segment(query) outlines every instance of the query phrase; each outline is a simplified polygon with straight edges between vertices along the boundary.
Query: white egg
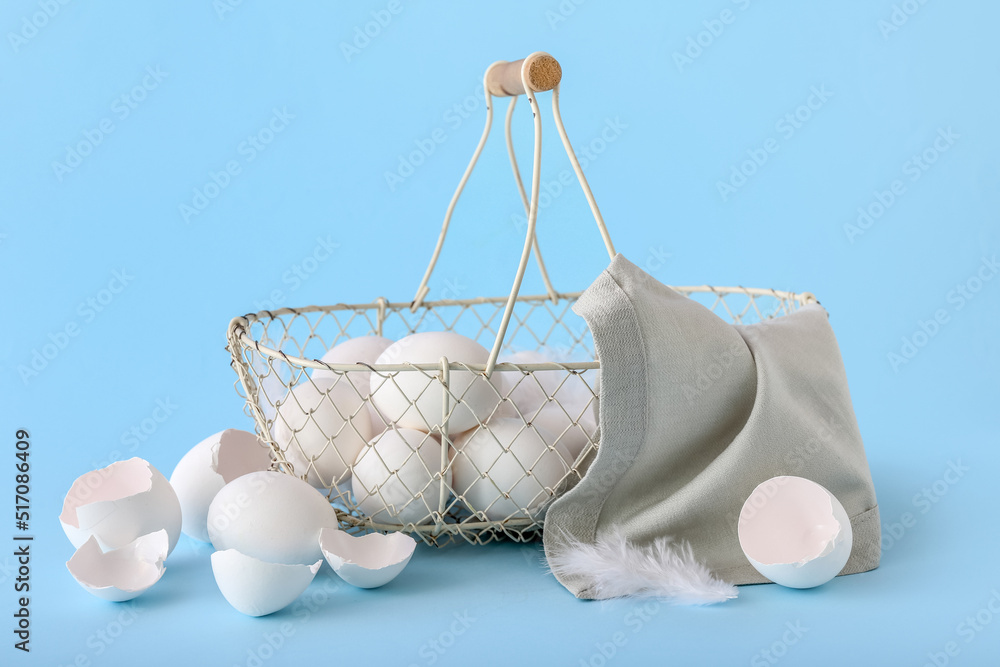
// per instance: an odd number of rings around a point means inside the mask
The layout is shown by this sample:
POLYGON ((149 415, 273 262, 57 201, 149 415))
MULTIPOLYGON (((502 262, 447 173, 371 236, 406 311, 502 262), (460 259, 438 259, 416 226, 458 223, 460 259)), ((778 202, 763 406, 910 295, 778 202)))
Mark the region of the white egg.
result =
POLYGON ((460 436, 455 443, 458 449, 453 462, 454 489, 473 513, 485 513, 487 519, 494 521, 515 517, 527 517, 552 497, 557 487, 569 470, 566 461, 571 456, 561 445, 549 446, 534 428, 525 425, 520 419, 495 419, 490 422, 487 429, 480 429, 460 436))
POLYGON ((325 527, 336 527, 338 523, 336 512, 325 496, 302 480, 284 473, 273 471, 261 471, 244 475, 226 485, 215 497, 209 509, 208 528, 213 546, 218 550, 235 549, 246 555, 270 563, 297 564, 311 564, 322 558, 318 545, 319 531, 325 527))
MULTIPOLYGON (((387 378, 373 372, 371 379, 372 402, 387 422, 394 422, 399 426, 428 432, 441 425, 445 394, 436 370, 427 371, 405 370, 387 378)), ((486 364, 490 354, 484 347, 467 337, 451 332, 426 332, 406 336, 387 348, 377 360, 376 364, 437 363, 444 357, 453 362, 472 364, 486 364)), ((451 412, 447 427, 448 434, 456 434, 471 429, 490 416, 499 403, 501 382, 496 372, 488 381, 482 374, 463 370, 452 370, 450 374, 451 412)))
POLYGON ((292 464, 296 475, 308 474, 307 479, 315 487, 328 488, 342 481, 350 474, 349 467, 369 439, 374 435, 369 414, 363 399, 346 379, 337 377, 308 380, 288 393, 281 403, 275 422, 274 437, 279 447, 284 451, 287 461, 292 464))
POLYGON ((822 486, 810 480, 792 476, 780 476, 768 480, 757 486, 743 505, 738 522, 738 534, 742 550, 755 569, 773 582, 793 588, 811 588, 830 581, 843 569, 851 553, 853 537, 850 521, 840 501, 822 486))
POLYGON ((271 450, 252 433, 236 429, 228 429, 212 435, 198 443, 181 458, 170 477, 170 483, 178 496, 182 513, 182 532, 195 539, 205 542, 209 541, 207 522, 208 509, 215 494, 236 477, 255 471, 265 470, 271 465, 271 450))
MULTIPOLYGON (((387 430, 362 450, 354 467, 352 490, 358 508, 378 523, 405 525, 425 523, 431 520, 431 512, 437 511, 441 489, 438 473, 442 468, 441 459, 442 446, 433 436, 413 429, 398 428, 387 430)), ((447 469, 443 474, 446 500, 451 482, 451 470, 447 469)))
POLYGON ((322 563, 322 559, 310 564, 287 564, 266 562, 242 553, 234 548, 214 552, 211 557, 212 570, 217 584, 225 599, 237 610, 244 614, 255 617, 271 614, 291 604, 311 584, 322 563))
POLYGON ((155 584, 162 576, 165 570, 163 563, 168 554, 169 540, 166 530, 161 530, 142 536, 119 548, 103 551, 94 536, 89 537, 66 564, 71 574, 84 589, 102 599, 119 602, 133 599, 155 584))
POLYGON ((338 575, 349 584, 362 588, 376 588, 388 583, 401 573, 410 560, 416 546, 416 541, 407 534, 396 532, 387 534, 373 533, 361 536, 354 536, 342 531, 324 530, 320 537, 321 548, 327 561, 338 575))
POLYGON ((60 522, 67 536, 75 548, 80 548, 91 536, 95 537, 100 548, 107 551, 124 547, 138 537, 164 529, 168 537, 168 553, 172 552, 180 536, 182 520, 181 508, 176 493, 166 478, 155 467, 138 457, 123 461, 118 461, 102 469, 89 472, 74 481, 64 501, 60 522))
MULTIPOLYGON (((533 413, 554 394, 563 382, 569 378, 569 371, 553 370, 551 371, 534 371, 529 374, 517 372, 506 372, 502 373, 507 389, 506 394, 523 414, 533 413)), ((551 363, 554 359, 541 352, 526 350, 512 353, 501 358, 501 361, 519 364, 551 363)))
MULTIPOLYGON (((514 405, 502 415, 513 418, 519 415, 525 422, 533 424, 546 438, 549 444, 559 443, 570 453, 568 463, 572 465, 591 441, 597 442, 599 371, 585 371, 579 374, 561 370, 547 371, 534 371, 529 374, 502 372, 507 394, 514 405)), ((507 356, 504 361, 519 364, 541 363, 554 361, 553 357, 538 351, 520 351, 507 356)))
MULTIPOLYGON (((390 339, 379 336, 369 335, 350 339, 336 345, 324 354, 320 360, 330 364, 351 364, 362 363, 370 365, 374 365, 379 356, 394 342, 390 339)), ((370 392, 370 371, 350 371, 346 375, 361 396, 368 396, 370 392)), ((372 404, 368 403, 369 410, 373 428, 377 431, 381 431, 385 425, 372 404)), ((333 372, 322 370, 318 370, 313 373, 314 379, 335 377, 333 372)))

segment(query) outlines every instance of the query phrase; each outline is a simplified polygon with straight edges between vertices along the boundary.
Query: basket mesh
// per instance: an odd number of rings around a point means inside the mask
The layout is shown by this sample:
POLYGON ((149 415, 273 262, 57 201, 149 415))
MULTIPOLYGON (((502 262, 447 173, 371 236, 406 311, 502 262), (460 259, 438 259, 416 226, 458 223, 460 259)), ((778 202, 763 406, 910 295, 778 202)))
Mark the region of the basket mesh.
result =
MULTIPOLYGON (((333 346, 358 336, 381 335, 396 341, 410 333, 451 330, 492 347, 507 298, 429 302, 410 313, 409 304, 375 303, 267 311, 235 319, 229 329, 229 347, 238 376, 236 385, 259 437, 273 449, 276 469, 293 474, 326 491, 346 531, 403 530, 437 546, 459 539, 481 544, 503 537, 524 541, 538 536, 548 504, 582 477, 598 446, 599 363, 594 360, 593 340, 584 322, 571 309, 578 293, 552 301, 542 297, 518 297, 500 359, 515 352, 542 351, 551 363, 500 363, 489 381, 483 376, 483 366, 449 358, 446 363, 412 365, 401 359, 399 367, 354 365, 336 367, 317 361, 333 346), (394 411, 372 395, 397 397, 394 411)), ((749 324, 789 313, 812 296, 762 290, 699 287, 674 289, 699 301, 729 322, 749 324)))

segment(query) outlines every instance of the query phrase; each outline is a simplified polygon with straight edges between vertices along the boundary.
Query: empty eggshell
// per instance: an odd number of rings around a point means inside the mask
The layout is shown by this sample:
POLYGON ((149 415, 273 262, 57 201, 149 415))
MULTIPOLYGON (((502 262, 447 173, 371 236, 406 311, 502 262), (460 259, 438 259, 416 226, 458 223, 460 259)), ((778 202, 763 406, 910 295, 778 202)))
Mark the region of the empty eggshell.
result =
POLYGON ((311 583, 322 564, 322 558, 312 564, 293 565, 267 562, 248 556, 235 549, 227 549, 214 552, 211 557, 212 568, 218 587, 227 601, 237 610, 246 615, 257 617, 277 612, 292 603, 311 583))
POLYGON ((319 487, 327 487, 343 481, 349 474, 349 467, 368 440, 374 435, 369 411, 363 399, 347 379, 335 376, 311 380, 299 385, 286 395, 278 409, 275 425, 275 440, 298 475, 306 474, 310 484, 319 487))
POLYGON ((407 534, 396 532, 387 534, 373 533, 358 537, 339 530, 325 529, 320 536, 320 546, 327 561, 338 575, 349 584, 362 588, 376 588, 388 583, 401 573, 410 560, 416 546, 416 541, 407 534))
POLYGON ((335 510, 324 495, 300 479, 278 471, 260 471, 239 477, 220 490, 211 503, 208 516, 208 530, 212 543, 217 550, 235 549, 246 555, 266 562, 293 565, 308 565, 322 558, 317 542, 320 529, 327 527, 336 527, 338 522, 335 510))
POLYGON ((853 542, 852 528, 846 512, 839 500, 822 486, 810 480, 793 476, 779 476, 766 481, 756 487, 744 504, 739 517, 738 532, 741 548, 752 565, 764 576, 776 583, 793 588, 812 588, 831 580, 842 570, 850 555, 853 542))
POLYGON ((182 532, 195 539, 206 542, 210 541, 207 526, 208 509, 216 493, 235 478, 247 473, 267 469, 271 463, 271 453, 269 448, 262 444, 255 434, 236 429, 229 429, 212 435, 198 443, 181 458, 171 476, 170 483, 178 496, 182 513, 182 532))
POLYGON ((140 537, 119 548, 104 552, 94 536, 90 536, 66 564, 70 573, 85 590, 102 599, 119 602, 133 599, 155 584, 161 577, 165 570, 163 563, 168 554, 169 537, 164 529, 140 537))
POLYGON ((60 523, 74 547, 79 548, 93 535, 102 550, 109 551, 123 547, 142 535, 166 529, 169 542, 168 555, 175 547, 181 531, 182 518, 180 505, 176 493, 166 478, 155 467, 138 457, 116 462, 104 468, 86 473, 74 481, 64 501, 60 523))
MULTIPOLYGON (((398 426, 428 432, 441 425, 445 391, 436 377, 436 371, 412 371, 399 372, 390 378, 376 373, 371 374, 371 394, 373 403, 386 422, 394 422, 398 426)), ((424 332, 407 336, 392 344, 376 359, 376 364, 437 363, 445 356, 449 361, 473 364, 486 364, 490 353, 474 340, 453 332, 424 332)), ((482 374, 463 370, 451 370, 449 392, 462 403, 454 403, 447 426, 448 434, 455 434, 471 429, 491 415, 499 400, 501 381, 496 373, 488 381, 482 374)))
MULTIPOLYGON (((439 508, 440 484, 436 475, 441 469, 441 445, 435 438, 423 432, 411 429, 399 428, 387 430, 376 438, 361 452, 353 470, 352 489, 357 507, 376 522, 390 524, 425 523, 431 519, 431 513, 439 508)), ((444 473, 445 485, 451 485, 451 472, 448 468, 444 473)))
POLYGON ((560 444, 550 447, 536 429, 526 425, 519 419, 500 418, 489 421, 489 429, 481 429, 459 436, 455 443, 458 450, 453 460, 453 478, 455 491, 462 496, 471 511, 485 514, 487 519, 497 521, 512 517, 524 517, 550 499, 559 483, 569 470, 566 460, 571 456, 560 444))

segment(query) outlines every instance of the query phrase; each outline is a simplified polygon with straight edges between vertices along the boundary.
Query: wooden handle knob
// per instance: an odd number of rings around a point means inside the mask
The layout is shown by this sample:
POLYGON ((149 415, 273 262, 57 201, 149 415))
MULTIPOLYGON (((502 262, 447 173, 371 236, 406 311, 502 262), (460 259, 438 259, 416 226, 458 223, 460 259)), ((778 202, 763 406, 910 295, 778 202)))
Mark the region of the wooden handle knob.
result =
POLYGON ((528 84, 534 92, 550 91, 560 83, 562 72, 561 67, 555 58, 545 52, 537 52, 525 58, 517 61, 498 64, 491 69, 487 78, 488 93, 495 96, 516 96, 526 93, 521 77, 522 67, 527 64, 527 78, 528 84))

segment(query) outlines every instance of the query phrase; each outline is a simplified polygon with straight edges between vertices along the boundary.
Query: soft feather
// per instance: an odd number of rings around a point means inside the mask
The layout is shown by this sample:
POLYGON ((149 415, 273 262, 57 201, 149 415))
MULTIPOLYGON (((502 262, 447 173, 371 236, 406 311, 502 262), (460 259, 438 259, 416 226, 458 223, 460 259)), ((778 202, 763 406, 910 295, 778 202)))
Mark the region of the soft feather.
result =
POLYGON ((564 534, 547 558, 549 570, 558 578, 580 577, 590 582, 590 587, 596 599, 604 599, 629 596, 662 598, 671 603, 700 605, 718 603, 738 596, 736 587, 713 576, 709 570, 695 558, 689 543, 676 544, 671 537, 659 537, 649 546, 637 546, 629 543, 624 534, 616 530, 598 538, 593 544, 583 542, 564 534))

